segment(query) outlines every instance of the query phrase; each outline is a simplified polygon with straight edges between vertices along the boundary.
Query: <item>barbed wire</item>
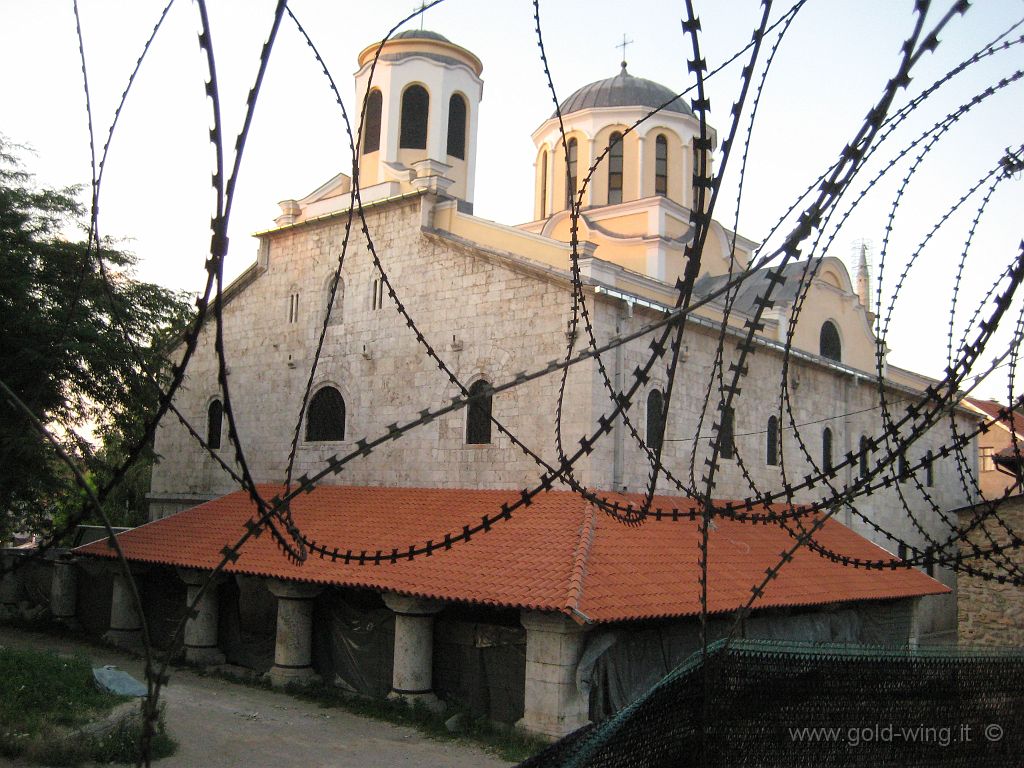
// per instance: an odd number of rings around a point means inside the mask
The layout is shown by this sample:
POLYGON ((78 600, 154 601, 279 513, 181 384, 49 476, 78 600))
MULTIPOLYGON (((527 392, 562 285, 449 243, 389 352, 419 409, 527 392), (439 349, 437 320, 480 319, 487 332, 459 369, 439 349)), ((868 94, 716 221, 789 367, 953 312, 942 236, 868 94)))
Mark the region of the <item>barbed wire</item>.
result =
MULTIPOLYGON (((300 566, 310 555, 343 566, 394 563, 445 551, 494 529, 554 487, 562 485, 628 528, 650 523, 697 522, 701 650, 707 653, 710 534, 717 518, 777 525, 793 539, 732 615, 730 641, 771 583, 803 547, 842 566, 875 569, 947 567, 968 576, 1021 586, 1021 537, 1000 512, 1015 487, 985 499, 968 456, 978 437, 1000 422, 1012 424, 1024 401, 1014 386, 1019 345, 1024 331, 1024 309, 1019 311, 1008 350, 983 372, 975 372, 1015 299, 1024 271, 1024 250, 1009 262, 969 315, 958 345, 953 342, 965 268, 979 224, 1021 149, 1009 150, 940 217, 905 263, 883 309, 883 284, 897 212, 924 159, 971 110, 1024 78, 1020 69, 990 85, 899 149, 848 199, 872 159, 905 121, 961 73, 1024 42, 1024 35, 1010 40, 1020 21, 900 105, 896 95, 908 91, 914 67, 939 45, 939 34, 970 7, 965 1, 951 3, 928 30, 932 2, 917 1, 897 69, 834 163, 786 210, 745 264, 736 257, 750 146, 770 68, 805 0, 794 3, 772 21, 773 2, 765 0, 749 43, 711 69, 701 50, 701 23, 690 0, 681 26, 690 51, 685 68, 692 85, 620 132, 619 139, 599 148, 568 205, 569 320, 562 357, 490 383, 485 392, 471 392, 420 324, 378 248, 362 191, 360 160, 369 93, 385 46, 403 26, 446 0, 425 3, 393 26, 372 51, 355 134, 335 79, 312 37, 285 0, 275 6, 228 168, 212 30, 204 0, 196 2, 215 163, 210 181, 215 197, 204 288, 196 301, 196 312, 178 345, 166 386, 145 366, 115 305, 100 246, 99 210, 106 157, 136 77, 174 2, 163 9, 131 73, 97 160, 85 47, 77 1, 73 5, 82 69, 92 173, 88 243, 68 317, 81 298, 82 281, 95 257, 118 331, 128 340, 145 385, 159 394, 157 407, 104 486, 92 490, 73 457, 0 377, 0 389, 71 471, 84 501, 40 544, 39 557, 92 512, 103 518, 140 617, 146 618, 137 586, 103 511, 103 502, 153 440, 157 426, 170 412, 195 444, 252 500, 253 512, 234 541, 224 542, 218 560, 172 632, 171 648, 180 644, 186 622, 221 571, 239 559, 248 541, 268 531, 283 556, 300 566), (351 194, 315 346, 292 431, 280 494, 267 499, 261 494, 240 429, 245 418, 229 387, 224 274, 228 227, 243 168, 244 150, 281 24, 287 14, 319 67, 341 115, 351 157, 351 194), (380 549, 351 548, 343 541, 312 541, 293 518, 290 504, 348 466, 444 416, 557 374, 554 414, 554 463, 510 422, 488 413, 489 423, 534 466, 537 477, 499 508, 423 542, 386 542, 387 527, 378 523, 380 549), (611 339, 601 344, 587 293, 597 299, 580 266, 580 220, 593 181, 615 147, 654 116, 690 94, 690 110, 696 124, 689 232, 673 304, 638 323, 622 322, 611 339), (301 438, 347 258, 357 246, 352 237, 360 237, 385 294, 422 356, 458 394, 351 441, 354 448, 294 477, 301 438), (863 373, 874 385, 878 404, 839 411, 826 418, 799 419, 789 384, 799 322, 822 264, 853 212, 906 158, 911 158, 889 207, 875 283, 875 371, 863 373), (886 339, 910 270, 940 229, 986 184, 957 261, 950 304, 945 374, 914 398, 886 378, 886 339), (769 348, 778 356, 779 484, 763 482, 735 439, 767 433, 734 431, 733 415, 756 353, 769 348), (175 401, 203 334, 212 335, 218 387, 233 455, 231 463, 210 446, 175 401), (579 463, 620 425, 649 471, 637 504, 589 482, 579 463), (732 154, 741 152, 724 281, 705 292, 694 292, 732 154), (692 437, 666 438, 667 425, 681 413, 671 405, 698 370, 682 353, 693 338, 716 338, 692 437), (863 558, 830 549, 816 535, 843 508, 875 536, 907 551, 907 557, 863 558), (565 411, 571 369, 592 363, 608 403, 576 443, 568 441, 565 411), (837 460, 819 461, 801 430, 818 423, 877 412, 879 429, 862 431, 861 444, 837 460), (958 421, 958 403, 996 369, 1009 366, 1007 407, 968 428, 958 421), (915 474, 951 457, 964 499, 978 499, 973 517, 963 524, 915 474), (710 131, 708 81, 742 59, 739 84, 723 140, 716 149, 710 131), (643 436, 630 411, 663 363, 665 386, 657 430, 643 436), (858 502, 882 491, 894 496, 918 543, 859 507, 858 502), (773 349, 764 343, 765 314, 776 306, 778 293, 796 287, 784 343, 773 349), (748 495, 736 501, 720 501, 715 493, 726 452, 734 461, 748 495), (637 347, 648 338, 646 350, 624 384, 610 373, 604 356, 637 347), (696 500, 696 506, 667 508, 657 494, 661 482, 696 500), (682 467, 666 454, 666 444, 693 442, 682 467), (742 290, 758 285, 750 310, 735 306, 742 290), (697 330, 715 310, 719 324, 705 337, 697 330), (908 450, 930 439, 932 448, 912 462, 908 450), (916 508, 901 486, 908 479, 923 508, 916 508), (947 422, 949 437, 935 446, 938 425, 947 422), (786 459, 786 443, 797 446, 797 457, 786 459)), ((142 753, 146 765, 171 652, 157 656, 147 626, 142 629, 148 687, 142 753)), ((539 0, 533 0, 532 13, 543 79, 552 100, 563 157, 569 155, 567 128, 547 53, 539 0)), ((1011 433, 1014 461, 1023 463, 1016 434, 1011 433)))

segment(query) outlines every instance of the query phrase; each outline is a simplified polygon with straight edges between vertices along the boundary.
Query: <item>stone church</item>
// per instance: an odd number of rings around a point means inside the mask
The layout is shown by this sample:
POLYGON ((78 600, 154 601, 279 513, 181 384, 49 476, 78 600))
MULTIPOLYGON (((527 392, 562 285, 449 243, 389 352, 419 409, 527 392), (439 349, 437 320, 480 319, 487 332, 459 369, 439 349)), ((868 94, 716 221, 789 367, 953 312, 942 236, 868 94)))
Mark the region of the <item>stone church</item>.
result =
MULTIPOLYGON (((644 662, 659 647, 675 662, 694 650, 698 554, 693 502, 666 480, 659 481, 655 520, 624 527, 563 486, 542 494, 504 521, 429 557, 400 558, 408 546, 467 530, 535 484, 544 469, 494 424, 498 423, 556 467, 555 414, 562 381, 558 372, 491 395, 489 388, 565 356, 572 305, 570 204, 596 157, 609 150, 583 194, 578 222, 579 268, 594 334, 600 344, 656 321, 674 304, 689 239, 698 120, 670 89, 626 70, 580 88, 535 130, 534 220, 514 227, 472 215, 483 66, 478 56, 432 31, 407 31, 386 42, 374 67, 377 42, 360 52, 355 80, 357 103, 367 104, 359 144, 359 198, 373 253, 366 246, 357 214, 335 291, 334 278, 354 201, 353 180, 341 172, 304 198, 284 200, 274 226, 258 234, 257 260, 225 290, 223 313, 230 393, 249 467, 269 498, 281 490, 303 394, 322 330, 326 334, 299 432, 294 475, 315 474, 331 459, 460 394, 396 309, 396 297, 431 347, 476 399, 351 462, 291 508, 298 526, 322 546, 301 566, 289 562, 266 536, 251 542, 225 570, 232 587, 208 592, 187 627, 186 654, 196 662, 232 660, 223 635, 226 600, 243 616, 263 598, 277 634, 270 679, 285 683, 319 673, 360 692, 459 702, 490 718, 556 737, 620 707, 665 669, 644 662), (389 633, 363 668, 354 661, 371 643, 339 628, 333 645, 317 643, 318 631, 342 602, 351 615, 378 617, 389 633)), ((882 431, 873 334, 863 271, 858 291, 840 259, 820 261, 796 323, 792 323, 804 263, 792 265, 767 317, 740 396, 727 415, 715 495, 727 499, 782 485, 781 462, 792 478, 812 471, 778 405, 785 344, 791 338, 788 385, 801 438, 817 464, 829 467, 882 431)), ((119 537, 133 565, 180 574, 191 593, 253 514, 247 498, 209 454, 233 464, 211 328, 205 329, 175 404, 205 439, 205 449, 170 415, 159 427, 148 524, 119 537)), ((845 568, 804 548, 768 587, 740 628, 741 636, 904 644, 955 635, 955 573, 845 568)), ((953 458, 934 458, 915 478, 940 508, 938 514, 915 483, 904 481, 836 512, 819 537, 835 550, 869 559, 904 557, 886 531, 921 550, 949 536, 944 512, 968 505, 953 458)), ((710 454, 710 421, 700 419, 723 325, 724 306, 718 298, 703 305, 690 321, 669 412, 664 414, 665 366, 658 365, 627 412, 631 424, 650 445, 662 443, 664 464, 681 479, 710 454)), ((738 607, 791 539, 779 526, 723 521, 711 534, 710 610, 723 618, 738 607)), ((573 472, 578 483, 622 499, 639 500, 651 470, 645 453, 621 418, 573 472)), ((612 404, 604 377, 592 359, 568 369, 561 412, 562 438, 570 447, 592 432, 612 404)), ((706 243, 696 296, 710 296, 750 260, 758 244, 715 223, 706 243)), ((612 388, 624 387, 650 353, 646 336, 602 356, 612 388)), ((723 334, 737 336, 767 276, 756 272, 737 294, 723 334)), ((891 403, 913 401, 928 381, 889 365, 883 387, 891 403)), ((130 639, 139 625, 114 582, 113 637, 130 639)), ((951 438, 947 420, 914 444, 914 464, 951 438)), ((111 556, 104 542, 78 550, 96 559, 111 556)), ((834 483, 852 483, 859 468, 843 466, 834 483)), ((958 411, 959 429, 968 430, 977 419, 958 411)))

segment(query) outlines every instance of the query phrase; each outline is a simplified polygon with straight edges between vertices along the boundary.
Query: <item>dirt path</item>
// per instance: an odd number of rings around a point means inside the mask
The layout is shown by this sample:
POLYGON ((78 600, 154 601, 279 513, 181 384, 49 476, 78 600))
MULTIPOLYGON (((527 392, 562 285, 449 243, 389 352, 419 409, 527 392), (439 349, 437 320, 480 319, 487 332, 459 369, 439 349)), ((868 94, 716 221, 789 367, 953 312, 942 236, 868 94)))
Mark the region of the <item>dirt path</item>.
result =
MULTIPOLYGON (((179 744, 176 755, 153 763, 160 768, 323 768, 415 766, 419 768, 494 768, 511 765, 475 747, 452 742, 435 741, 410 728, 358 716, 336 708, 328 709, 287 695, 200 676, 184 670, 172 670, 170 683, 160 697, 166 702, 168 728, 179 744)), ((142 662, 124 654, 64 639, 0 627, 0 645, 82 653, 98 664, 113 664, 142 679, 142 662)), ((0 757, 0 766, 12 765, 0 757)))

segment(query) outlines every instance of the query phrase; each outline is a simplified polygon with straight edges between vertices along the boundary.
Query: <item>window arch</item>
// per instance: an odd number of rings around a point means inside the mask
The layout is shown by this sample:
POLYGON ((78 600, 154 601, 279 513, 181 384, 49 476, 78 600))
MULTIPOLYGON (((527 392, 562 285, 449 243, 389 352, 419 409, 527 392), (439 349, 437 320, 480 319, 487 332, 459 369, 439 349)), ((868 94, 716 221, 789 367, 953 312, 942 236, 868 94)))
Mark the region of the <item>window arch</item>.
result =
POLYGON ((306 442, 336 441, 343 440, 345 436, 346 407, 342 396, 338 390, 331 386, 325 386, 316 392, 310 400, 307 413, 306 434, 306 442))
POLYGON ((413 84, 406 89, 402 97, 400 143, 400 148, 421 149, 426 148, 429 107, 429 95, 425 88, 417 84, 413 84))
POLYGON ((842 357, 842 346, 838 330, 836 326, 832 321, 826 320, 822 325, 820 332, 819 345, 819 352, 821 356, 835 361, 840 362, 842 357))
POLYGON ((733 459, 735 454, 734 433, 734 409, 730 406, 724 406, 721 412, 721 424, 719 432, 720 442, 720 457, 727 459, 733 459))
POLYGON ((465 99, 460 94, 453 94, 449 102, 447 148, 447 155, 461 159, 465 159, 467 116, 467 107, 465 99))
POLYGON ((777 417, 773 415, 768 419, 766 435, 766 464, 773 466, 778 465, 779 461, 779 457, 780 437, 777 417))
POLYGON ((220 399, 213 399, 208 406, 207 437, 206 441, 208 448, 215 450, 221 448, 221 442, 223 415, 223 407, 220 399))
POLYGON ((660 134, 656 137, 655 144, 655 195, 667 196, 668 182, 668 145, 667 136, 660 134))
POLYGON ((374 88, 367 97, 364 124, 363 154, 367 154, 378 151, 380 146, 381 121, 382 109, 382 94, 380 90, 374 88))
POLYGON ((546 149, 541 152, 540 174, 541 172, 540 187, 540 218, 546 218, 547 206, 548 184, 548 153, 546 149))
POLYGON ((492 387, 488 381, 481 379, 472 384, 469 389, 469 395, 474 398, 467 404, 467 419, 466 444, 489 444, 491 439, 492 387))
POLYGON ((935 458, 932 452, 929 450, 926 455, 926 487, 934 487, 934 466, 935 458))
POLYGON ((608 162, 608 204, 617 204, 622 202, 623 186, 623 138, 621 132, 616 132, 611 133, 610 140, 608 162))
POLYGON ((869 470, 869 443, 867 437, 862 435, 860 438, 859 447, 860 452, 859 465, 860 473, 861 477, 867 477, 869 470))
POLYGON ((567 144, 567 176, 566 199, 566 208, 571 208, 573 204, 577 188, 578 158, 578 141, 574 138, 570 138, 567 144))
POLYGON ((652 450, 658 450, 663 445, 664 431, 666 421, 664 410, 664 395, 660 389, 652 389, 647 398, 647 419, 646 440, 648 447, 652 450))
POLYGON ((833 433, 831 429, 827 427, 822 431, 822 470, 829 473, 833 468, 833 433))

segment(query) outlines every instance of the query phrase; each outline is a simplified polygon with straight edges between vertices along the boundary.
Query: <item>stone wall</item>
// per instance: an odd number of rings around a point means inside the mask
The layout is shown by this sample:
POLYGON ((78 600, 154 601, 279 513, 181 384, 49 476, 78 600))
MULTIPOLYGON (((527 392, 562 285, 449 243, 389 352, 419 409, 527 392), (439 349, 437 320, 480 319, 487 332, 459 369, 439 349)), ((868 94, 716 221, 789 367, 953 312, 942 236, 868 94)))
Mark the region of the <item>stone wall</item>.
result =
MULTIPOLYGON (((967 647, 986 646, 1024 646, 1024 587, 961 573, 958 585, 958 636, 960 644, 967 647)), ((969 540, 982 549, 990 549, 994 542, 1005 546, 1010 540, 1010 533, 996 521, 993 516, 969 533, 969 540)), ((1000 505, 996 511, 1000 519, 1019 536, 1024 528, 1024 496, 1015 496, 1000 505)), ((1024 561, 1021 551, 1008 551, 994 558, 1005 566, 997 569, 994 564, 980 559, 970 559, 967 563, 981 570, 998 575, 1006 572, 1007 561, 1018 570, 1010 575, 1018 576, 1024 561)), ((960 527, 969 527, 977 514, 973 507, 959 511, 960 527)), ((965 543, 961 543, 961 552, 966 556, 971 555, 971 548, 965 543)))

